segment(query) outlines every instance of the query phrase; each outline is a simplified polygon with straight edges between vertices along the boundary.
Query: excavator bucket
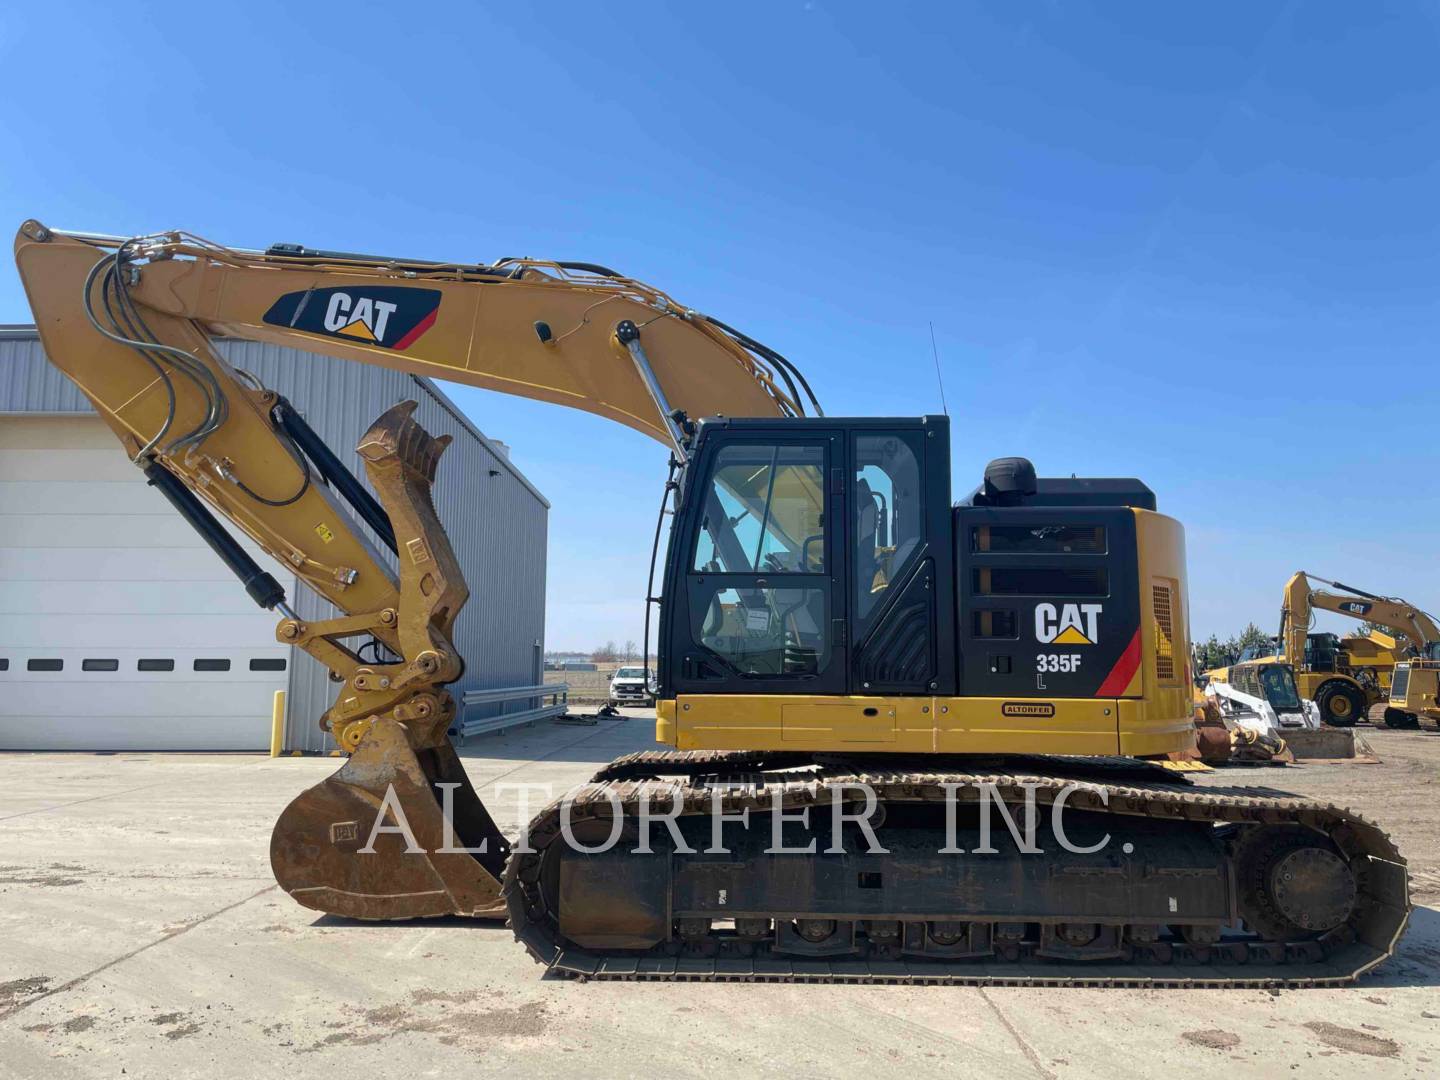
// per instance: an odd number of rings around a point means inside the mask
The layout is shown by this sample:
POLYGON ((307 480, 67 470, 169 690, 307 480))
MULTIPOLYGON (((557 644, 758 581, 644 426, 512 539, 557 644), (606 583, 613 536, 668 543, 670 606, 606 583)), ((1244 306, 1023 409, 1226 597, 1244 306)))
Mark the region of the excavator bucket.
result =
POLYGON ((510 847, 477 797, 453 748, 447 743, 419 752, 412 749, 402 725, 392 720, 377 721, 348 761, 332 777, 300 794, 285 810, 272 833, 271 864, 278 883, 299 903, 317 910, 350 918, 387 920, 448 915, 504 919, 499 880, 510 847))
POLYGON ((363 437, 357 449, 392 527, 400 573, 394 606, 308 623, 289 617, 277 628, 277 638, 304 648, 342 678, 342 689, 321 723, 352 756, 335 775, 304 792, 287 807, 272 833, 271 862, 278 882, 302 905, 345 917, 388 920, 445 915, 503 919, 500 878, 510 848, 477 796, 447 735, 456 713, 452 697, 442 688, 462 675, 464 665, 451 643, 452 624, 469 595, 460 570, 430 495, 439 458, 450 439, 432 437, 413 419, 414 401, 387 410, 363 437), (390 661, 365 662, 348 640, 368 634, 390 661))

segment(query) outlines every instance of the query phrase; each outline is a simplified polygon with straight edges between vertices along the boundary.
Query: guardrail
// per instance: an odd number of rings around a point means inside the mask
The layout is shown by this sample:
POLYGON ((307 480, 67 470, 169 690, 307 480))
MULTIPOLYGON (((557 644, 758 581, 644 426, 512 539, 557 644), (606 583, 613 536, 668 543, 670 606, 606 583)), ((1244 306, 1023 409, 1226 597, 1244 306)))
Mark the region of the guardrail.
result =
POLYGON ((568 709, 568 682, 539 685, 468 691, 463 694, 459 720, 452 732, 462 739, 474 735, 501 731, 520 725, 564 715, 568 709), (499 714, 472 719, 468 718, 471 706, 499 705, 499 714), (506 711, 508 706, 523 702, 527 707, 514 711, 506 711))

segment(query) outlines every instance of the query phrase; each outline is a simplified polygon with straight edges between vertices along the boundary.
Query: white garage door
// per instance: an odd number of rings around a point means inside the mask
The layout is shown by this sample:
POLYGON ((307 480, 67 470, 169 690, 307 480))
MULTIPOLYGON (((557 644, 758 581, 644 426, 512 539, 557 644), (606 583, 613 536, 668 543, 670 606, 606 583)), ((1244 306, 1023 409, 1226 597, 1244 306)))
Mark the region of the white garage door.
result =
MULTIPOLYGON (((97 417, 0 417, 0 749, 142 750, 147 749, 259 750, 269 746, 273 692, 287 685, 291 649, 274 642, 275 615, 257 608, 222 563, 127 460, 116 439, 97 417)), ((246 545, 292 594, 295 583, 246 541, 246 545)))

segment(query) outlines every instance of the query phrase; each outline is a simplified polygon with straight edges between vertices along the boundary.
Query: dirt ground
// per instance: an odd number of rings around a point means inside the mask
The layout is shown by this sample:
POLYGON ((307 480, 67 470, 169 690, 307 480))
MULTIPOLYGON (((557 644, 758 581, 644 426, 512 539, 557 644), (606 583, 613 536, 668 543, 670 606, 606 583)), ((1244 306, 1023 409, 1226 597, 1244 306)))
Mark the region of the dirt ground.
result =
POLYGON ((1424 731, 1396 731, 1380 725, 1359 725, 1354 729, 1373 746, 1382 763, 1378 765, 1302 765, 1298 767, 1230 767, 1198 777, 1199 784, 1251 784, 1277 787, 1353 809, 1380 825, 1392 836, 1409 861, 1412 895, 1416 902, 1440 907, 1440 734, 1428 725, 1424 731))
MULTIPOLYGON (((1430 1077, 1440 1072, 1440 734, 1367 730, 1383 764, 1231 769, 1200 777, 1199 783, 1270 787, 1347 804, 1388 828, 1410 860, 1417 908, 1397 956, 1352 988, 1296 991, 577 983, 545 977, 503 926, 451 919, 372 925, 323 917, 292 902, 274 883, 267 864, 270 827, 286 801, 336 768, 331 759, 189 754, 0 754, 0 1078, 331 1078, 337 1075, 616 1076, 962 1076, 1107 1079, 1224 1074, 1231 1078, 1430 1077)), ((635 709, 628 720, 578 727, 547 723, 471 740, 461 756, 501 828, 513 836, 528 813, 506 783, 574 784, 617 755, 653 746, 653 718, 635 709)))

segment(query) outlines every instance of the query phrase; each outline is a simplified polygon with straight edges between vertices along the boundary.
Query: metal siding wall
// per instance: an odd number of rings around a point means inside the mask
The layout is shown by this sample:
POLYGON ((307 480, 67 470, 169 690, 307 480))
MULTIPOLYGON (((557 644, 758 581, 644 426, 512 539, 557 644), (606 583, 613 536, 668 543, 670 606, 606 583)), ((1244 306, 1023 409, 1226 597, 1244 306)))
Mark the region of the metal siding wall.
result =
MULTIPOLYGON (((333 450, 363 480, 363 464, 353 448, 372 420, 398 401, 418 400, 417 419, 431 433, 455 438, 440 464, 434 499, 472 593, 457 622, 455 643, 468 664, 464 677, 451 689, 458 701, 465 690, 529 684, 536 679, 536 642, 543 648, 545 576, 548 504, 509 463, 489 448, 446 405, 427 381, 404 374, 261 343, 226 340, 217 343, 227 360, 290 399, 333 450)), ((73 384, 45 360, 38 339, 0 334, 0 412, 89 412, 91 407, 73 384)), ((321 665, 297 650, 293 652, 287 708, 287 748, 313 751, 330 750, 334 744, 315 724, 338 690, 321 665)), ((332 616, 336 610, 306 587, 293 600, 298 614, 309 621, 332 616)))
POLYGON ((37 336, 0 332, 0 412, 87 413, 93 411, 87 400, 72 381, 46 360, 37 336))

